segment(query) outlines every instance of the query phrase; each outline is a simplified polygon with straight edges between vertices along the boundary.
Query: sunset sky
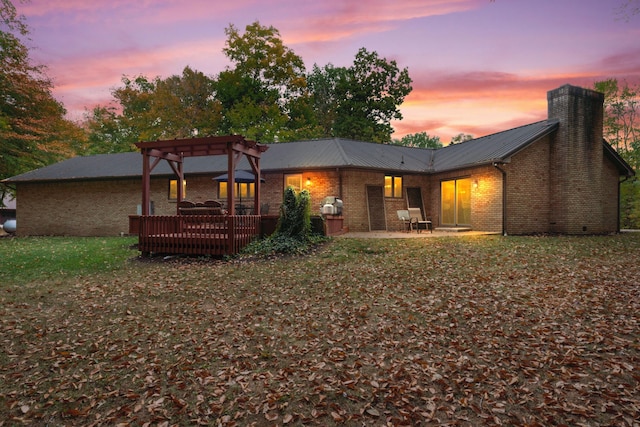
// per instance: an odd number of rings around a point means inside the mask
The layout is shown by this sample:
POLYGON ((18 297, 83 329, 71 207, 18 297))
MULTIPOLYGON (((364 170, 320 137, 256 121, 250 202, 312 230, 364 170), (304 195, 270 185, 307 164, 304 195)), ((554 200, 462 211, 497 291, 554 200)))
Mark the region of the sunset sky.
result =
POLYGON ((304 59, 308 71, 315 65, 350 66, 360 46, 377 53, 382 57, 395 60, 400 68, 408 68, 414 88, 401 107, 405 119, 393 123, 396 139, 408 133, 423 132, 439 136, 446 145, 453 135, 463 132, 477 137, 544 119, 547 113, 546 92, 567 83, 591 88, 594 81, 613 78, 633 84, 640 83, 640 15, 624 18, 618 8, 628 0, 236 0, 32 0, 26 4, 14 3, 31 29, 31 39, 28 43, 34 62, 46 65, 55 85, 54 94, 66 107, 71 119, 79 119, 96 105, 105 105, 112 99, 111 90, 120 86, 122 76, 167 77, 181 73, 185 65, 214 77, 229 65, 222 51, 225 40, 224 28, 233 23, 239 30, 258 19, 262 25, 277 27, 285 44, 304 59))

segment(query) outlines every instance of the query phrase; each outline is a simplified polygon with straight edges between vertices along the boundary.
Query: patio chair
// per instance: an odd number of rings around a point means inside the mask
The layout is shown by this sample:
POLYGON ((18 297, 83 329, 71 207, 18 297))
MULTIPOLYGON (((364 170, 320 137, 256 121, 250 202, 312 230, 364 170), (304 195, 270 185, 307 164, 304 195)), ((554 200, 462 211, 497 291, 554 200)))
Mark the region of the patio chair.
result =
POLYGON ((411 221, 411 217, 409 215, 409 211, 407 210, 397 210, 397 214, 398 218, 402 225, 402 231, 405 231, 410 232, 413 228, 411 221))
POLYGON ((433 234, 433 229, 432 222, 430 218, 424 219, 421 212, 421 208, 409 208, 408 211, 410 219, 413 220, 415 219, 417 232, 420 233, 421 229, 429 230, 433 234))

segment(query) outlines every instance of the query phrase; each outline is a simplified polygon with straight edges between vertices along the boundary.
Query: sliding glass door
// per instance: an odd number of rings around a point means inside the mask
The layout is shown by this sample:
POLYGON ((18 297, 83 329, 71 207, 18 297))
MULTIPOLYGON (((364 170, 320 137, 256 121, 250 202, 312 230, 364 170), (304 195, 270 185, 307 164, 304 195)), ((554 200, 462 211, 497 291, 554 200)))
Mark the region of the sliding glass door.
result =
POLYGON ((441 182, 441 224, 446 226, 471 225, 471 209, 470 202, 471 178, 462 178, 464 179, 450 180, 441 182))

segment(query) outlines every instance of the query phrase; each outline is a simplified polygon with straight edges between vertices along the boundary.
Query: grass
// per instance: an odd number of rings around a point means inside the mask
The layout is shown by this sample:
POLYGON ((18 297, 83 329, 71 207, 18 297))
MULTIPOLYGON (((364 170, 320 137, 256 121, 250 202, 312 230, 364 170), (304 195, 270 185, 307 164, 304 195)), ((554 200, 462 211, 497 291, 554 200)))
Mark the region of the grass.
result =
POLYGON ((0 424, 73 425, 316 425, 635 425, 639 411, 640 234, 586 237, 464 237, 429 239, 335 239, 310 255, 265 260, 239 259, 224 261, 188 258, 154 262, 139 261, 131 239, 74 238, 0 239, 0 254, 5 268, 0 273, 0 416, 0 424))
POLYGON ((22 285, 37 281, 48 280, 61 280, 80 275, 114 271, 122 268, 125 261, 133 255, 129 247, 137 242, 135 238, 103 237, 99 238, 59 237, 44 237, 10 238, 0 238, 0 257, 4 268, 0 268, 0 283, 22 285))

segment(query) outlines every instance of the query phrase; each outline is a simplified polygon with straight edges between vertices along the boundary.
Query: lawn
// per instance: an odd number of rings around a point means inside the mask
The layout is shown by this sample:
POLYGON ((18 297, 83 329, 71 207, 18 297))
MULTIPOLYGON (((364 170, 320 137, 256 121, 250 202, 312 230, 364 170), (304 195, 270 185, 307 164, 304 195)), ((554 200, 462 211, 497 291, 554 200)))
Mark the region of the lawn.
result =
POLYGON ((640 232, 611 236, 581 237, 505 237, 495 236, 389 240, 337 238, 307 256, 262 260, 161 259, 141 261, 128 238, 92 239, 0 239, 0 426, 15 425, 259 425, 508 425, 512 426, 585 425, 639 426, 640 402, 640 232))

